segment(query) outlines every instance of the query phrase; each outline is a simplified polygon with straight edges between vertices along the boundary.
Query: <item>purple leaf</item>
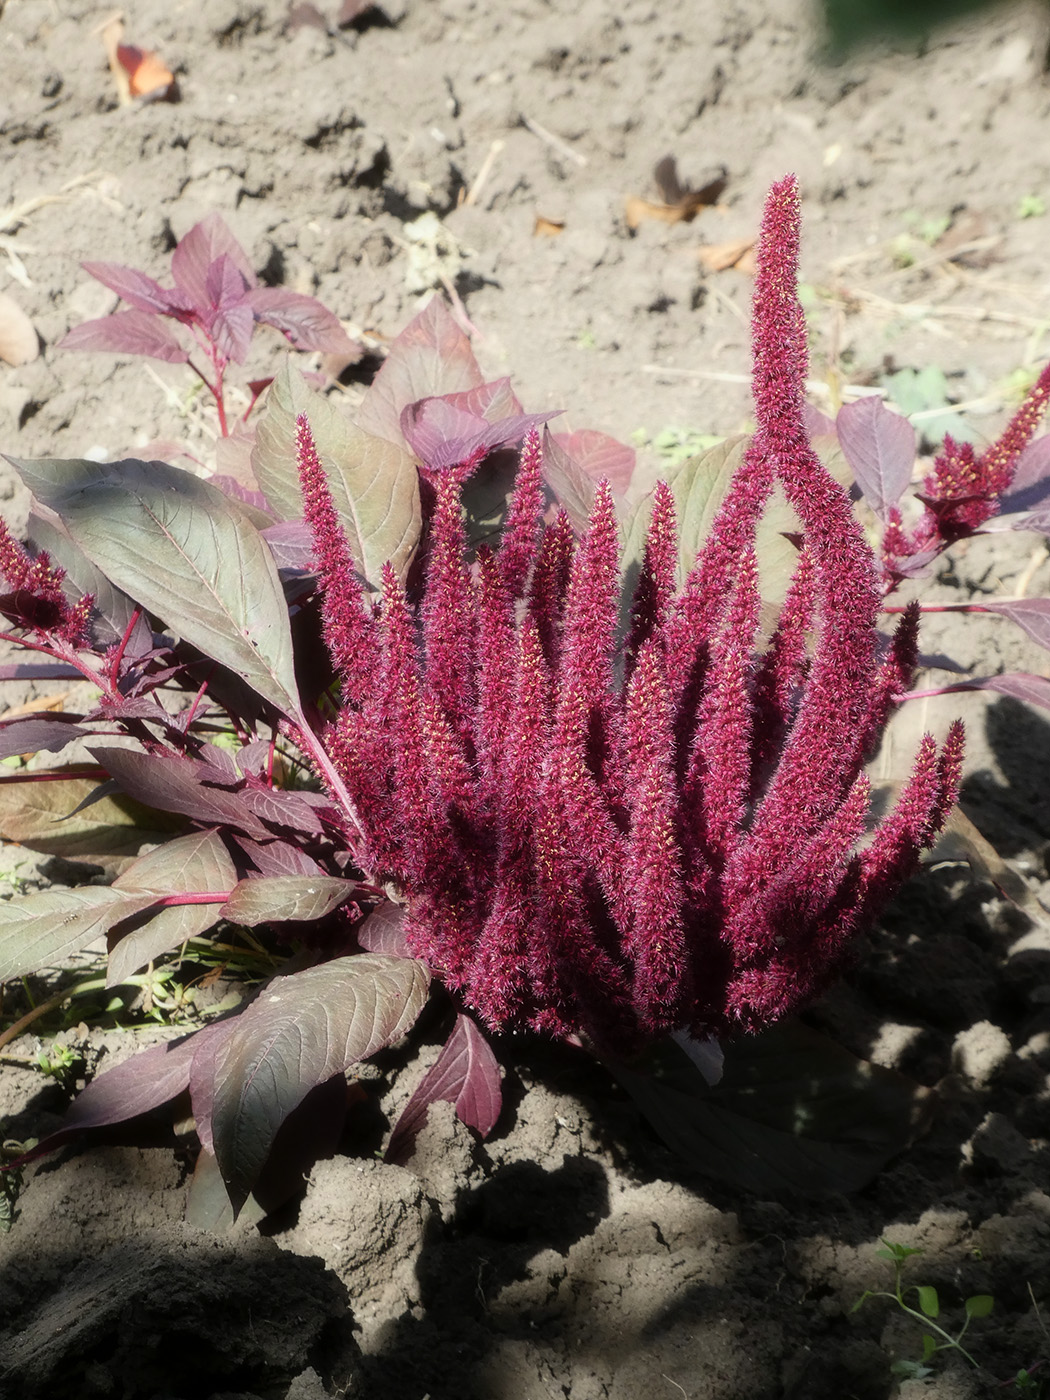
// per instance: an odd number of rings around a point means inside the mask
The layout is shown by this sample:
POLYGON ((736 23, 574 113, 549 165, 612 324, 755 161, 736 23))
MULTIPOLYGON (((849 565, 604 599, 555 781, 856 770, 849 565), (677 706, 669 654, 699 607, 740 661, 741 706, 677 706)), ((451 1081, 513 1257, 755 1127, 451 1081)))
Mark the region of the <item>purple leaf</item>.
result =
POLYGON ((867 396, 839 409, 835 425, 841 447, 854 473, 857 483, 869 504, 882 521, 887 521, 890 511, 897 503, 910 482, 916 454, 916 434, 908 420, 886 408, 878 396, 867 396))
MULTIPOLYGON (((321 837, 324 833, 324 827, 317 813, 318 803, 311 802, 310 798, 318 795, 249 785, 239 793, 246 810, 273 826, 286 827, 312 837, 321 837)), ((322 799, 325 808, 330 805, 327 799, 322 799)))
POLYGON ((110 950, 106 985, 115 986, 163 953, 204 932, 218 920, 221 902, 237 882, 236 868, 223 842, 215 831, 196 832, 168 842, 136 860, 116 880, 113 887, 132 892, 147 890, 164 895, 215 894, 215 902, 195 902, 158 909, 119 937, 110 950))
MULTIPOLYGON (((93 598, 92 633, 96 644, 103 647, 122 641, 137 607, 126 593, 114 586, 74 543, 57 515, 44 506, 35 506, 30 512, 28 535, 34 546, 47 552, 52 560, 65 571, 64 590, 73 603, 82 594, 91 594, 93 598)), ((140 611, 123 654, 127 662, 139 659, 153 648, 152 635, 147 618, 140 611)))
POLYGON ((255 288, 257 281, 247 255, 219 214, 213 212, 192 228, 179 242, 172 256, 172 271, 178 288, 185 293, 191 304, 206 318, 212 306, 208 293, 208 274, 212 264, 223 255, 227 256, 250 288, 255 288))
POLYGON ((272 834, 245 804, 243 792, 229 792, 224 789, 203 785, 208 773, 207 766, 190 759, 143 753, 128 749, 100 746, 91 750, 94 757, 129 796, 162 810, 186 816, 203 825, 231 825, 259 839, 272 834))
POLYGON ((56 752, 77 738, 89 735, 91 731, 83 728, 78 722, 82 716, 56 714, 46 718, 32 717, 0 723, 0 759, 33 752, 56 752))
POLYGON ((69 350, 94 351, 147 356, 171 363, 185 363, 190 357, 167 322, 146 311, 129 310, 86 322, 70 330, 58 344, 58 348, 69 350))
POLYGON ((214 1084, 198 1083, 194 1090, 194 1111, 199 1126, 208 1118, 214 1150, 235 1211, 243 1205, 261 1173, 280 1125, 311 1089, 401 1037, 414 1024, 426 1000, 430 978, 421 962, 359 954, 343 957, 273 981, 233 1022, 233 1029, 215 1057, 214 1084))
POLYGON ((951 684, 946 686, 908 692, 897 698, 902 701, 977 690, 991 690, 1050 710, 1050 679, 1030 673, 1020 672, 1007 672, 999 675, 951 684))
POLYGON ((816 437, 834 436, 836 432, 836 426, 834 420, 811 404, 807 402, 804 406, 804 422, 807 434, 812 439, 816 437))
POLYGON ((295 348, 349 356, 352 363, 356 363, 364 353, 362 346, 349 337, 336 316, 315 298, 278 287, 262 287, 249 292, 247 299, 256 319, 280 330, 295 348))
POLYGON ((280 522, 263 530, 261 534, 270 548, 279 569, 309 571, 313 569, 316 551, 312 532, 306 521, 300 520, 280 522))
POLYGON ((205 279, 205 289, 212 306, 223 309, 239 305, 247 300, 249 284, 232 259, 226 254, 221 254, 208 267, 205 279))
POLYGON ((480 386, 483 379, 468 338, 456 323, 442 300, 436 296, 393 341, 387 358, 365 396, 357 415, 357 424, 365 432, 399 445, 403 443, 400 420, 403 408, 424 398, 468 390, 480 386))
POLYGON ((242 880, 236 884, 221 912, 223 918, 250 927, 263 923, 290 921, 311 922, 321 919, 352 897, 357 889, 356 882, 328 876, 285 875, 274 877, 257 877, 242 880))
POLYGON ((94 1129, 128 1121, 160 1107, 185 1091, 189 1085, 190 1069, 195 1054, 229 1034, 233 1021, 227 1020, 203 1027, 187 1036, 141 1051, 119 1065, 96 1076, 76 1098, 64 1116, 62 1126, 39 1142, 25 1160, 31 1160, 52 1151, 77 1134, 94 1129))
POLYGON ((293 843, 276 839, 259 843, 247 837, 240 836, 235 838, 237 845, 254 864, 262 876, 303 875, 320 875, 324 873, 320 865, 293 843))
POLYGON ((446 1101, 454 1103, 458 1118, 485 1138, 492 1130, 499 1116, 502 1101, 500 1067, 488 1042, 471 1020, 461 1013, 437 1060, 414 1091, 395 1125, 384 1159, 402 1165, 410 1158, 416 1137, 425 1123, 429 1106, 435 1102, 446 1101))
POLYGON ((565 456, 593 482, 607 479, 615 495, 621 495, 628 489, 636 464, 636 454, 634 449, 604 433, 589 428, 566 434, 557 434, 554 439, 565 456))
POLYGON ((239 508, 209 483, 167 464, 130 461, 95 466, 96 480, 59 496, 55 504, 75 542, 105 575, 144 607, 175 628, 183 639, 228 669, 284 714, 296 714, 298 704, 287 606, 272 555, 255 528, 239 508))
POLYGON ((211 319, 209 328, 219 350, 226 358, 242 365, 247 357, 255 321, 247 304, 225 306, 217 311, 211 319))
POLYGON ((355 932, 358 943, 365 951, 386 956, 408 958, 413 956, 403 929, 404 907, 387 900, 371 912, 355 932))
POLYGON ((71 666, 60 664, 11 663, 0 665, 0 680, 63 680, 68 679, 79 680, 83 679, 81 673, 71 666))
POLYGON ((999 499, 1003 513, 1031 511, 1038 507, 1050 505, 1050 435, 1046 435, 1030 443, 1020 456, 1008 491, 999 499))
POLYGON ((581 464, 569 455, 560 444, 560 439, 545 431, 542 446, 542 464, 543 476, 559 505, 565 510, 575 532, 581 535, 587 528, 594 503, 596 483, 584 470, 581 464))
POLYGON ((998 602, 990 601, 981 603, 978 610, 984 612, 993 612, 1007 617, 1021 627, 1036 643, 1045 648, 1050 649, 1050 598, 1034 598, 998 602))
POLYGON ((272 517, 264 492, 245 485, 232 476, 225 474, 216 474, 209 478, 212 484, 229 497, 239 503, 250 506, 254 509, 272 517))
POLYGON ((510 377, 503 378, 483 383, 474 388, 441 396, 447 402, 490 423, 522 414, 522 405, 512 390, 510 377))
POLYGON ((539 414, 521 415, 490 422, 458 407, 446 397, 430 397, 406 406, 401 415, 401 433, 424 465, 433 469, 447 468, 465 462, 475 456, 518 441, 529 431, 544 424, 561 411, 539 414))
POLYGON ((143 272, 118 263, 102 262, 82 262, 81 266, 91 276, 105 285, 136 309, 153 314, 167 314, 173 311, 184 311, 190 309, 186 300, 176 289, 165 289, 143 272))

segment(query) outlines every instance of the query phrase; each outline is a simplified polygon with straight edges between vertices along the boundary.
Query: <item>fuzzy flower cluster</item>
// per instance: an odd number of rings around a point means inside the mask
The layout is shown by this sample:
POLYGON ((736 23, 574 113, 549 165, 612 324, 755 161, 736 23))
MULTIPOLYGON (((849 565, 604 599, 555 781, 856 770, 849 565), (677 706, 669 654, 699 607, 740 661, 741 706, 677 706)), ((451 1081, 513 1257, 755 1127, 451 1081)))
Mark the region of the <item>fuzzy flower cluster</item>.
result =
POLYGON ((527 437, 501 546, 469 563, 459 493, 477 461, 423 474, 434 493, 421 601, 416 607, 388 567, 379 605, 371 607, 356 578, 305 417, 298 424, 299 465, 322 585, 324 627, 342 682, 343 706, 327 737, 331 757, 354 804, 355 852, 366 868, 404 892, 410 946, 494 1029, 530 1028, 626 1052, 671 1030, 714 1035, 763 1026, 800 1005, 828 979, 849 939, 893 894, 942 824, 956 793, 963 738, 957 725, 941 752, 927 735, 896 806, 867 839, 869 792, 861 767, 915 661, 916 617, 908 613, 886 655, 879 654, 875 624, 880 594, 876 565, 843 493, 814 455, 802 423, 806 335, 795 291, 799 224, 797 186, 788 178, 770 192, 763 222, 754 309, 754 383, 758 430, 692 571, 678 590, 675 503, 666 484, 655 491, 645 557, 625 639, 618 646, 619 532, 610 490, 600 485, 587 531, 577 540, 564 513, 545 525, 539 438, 527 437), (797 568, 772 639, 761 644, 755 529, 777 482, 803 525, 797 568))
POLYGON ((1011 486, 1021 454, 1030 443, 1050 402, 1050 368, 1048 364, 1000 437, 980 455, 970 443, 956 443, 949 434, 917 492, 925 509, 912 531, 903 526, 899 510, 893 508, 883 542, 883 558, 891 582, 906 574, 910 563, 930 558, 947 546, 974 533, 1000 511, 1000 498, 1011 486))
POLYGON ((83 595, 74 603, 70 603, 63 588, 64 571, 51 561, 47 553, 42 551, 34 557, 11 534, 5 523, 0 519, 0 576, 7 583, 8 591, 0 595, 0 613, 17 626, 42 635, 71 649, 86 642, 94 600, 91 595, 83 595))

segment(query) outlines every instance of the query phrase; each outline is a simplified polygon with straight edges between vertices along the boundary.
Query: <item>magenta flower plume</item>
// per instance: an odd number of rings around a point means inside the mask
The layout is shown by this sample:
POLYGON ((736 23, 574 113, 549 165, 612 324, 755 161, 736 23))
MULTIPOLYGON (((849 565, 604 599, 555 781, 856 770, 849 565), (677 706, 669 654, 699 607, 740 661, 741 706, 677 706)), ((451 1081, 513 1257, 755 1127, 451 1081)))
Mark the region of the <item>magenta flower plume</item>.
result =
POLYGON ((789 178, 772 188, 763 220, 754 308, 756 435, 682 589, 677 589, 678 539, 673 492, 663 483, 654 491, 645 557, 621 642, 618 524, 609 486, 599 484, 589 526, 577 540, 564 513, 546 524, 539 438, 527 436, 501 546, 470 557, 462 517, 461 488, 472 467, 426 470, 434 500, 417 606, 388 569, 375 614, 335 534, 324 474, 301 427, 300 468, 321 573, 325 630, 343 680, 342 711, 328 738, 330 753, 366 833, 355 854, 372 876, 399 886, 410 945, 491 1028, 586 1037, 601 1048, 625 1054, 672 1030, 706 1036, 762 1027, 805 1002, 832 976, 852 938, 907 878, 943 823, 958 788, 962 735, 956 726, 942 750, 927 736, 897 806, 872 833, 863 765, 915 663, 918 617, 907 613, 890 645, 880 650, 876 628, 880 591, 876 561, 853 517, 848 499, 811 450, 802 417, 807 347, 796 285, 799 225, 797 185, 789 178), (773 486, 781 487, 802 526, 796 570, 771 638, 763 645, 757 529, 773 486))
POLYGON ((73 648, 86 643, 94 601, 91 595, 81 595, 71 604, 62 586, 66 572, 52 563, 47 553, 42 551, 34 557, 10 533, 5 523, 0 519, 0 576, 8 586, 8 591, 0 595, 0 612, 17 626, 42 633, 73 648))
POLYGON ((1021 454, 1030 443, 1050 403, 1050 367, 1049 363, 999 438, 979 455, 970 443, 958 443, 947 435, 930 471, 922 481, 918 494, 926 509, 912 530, 905 530, 898 511, 893 509, 883 542, 883 558, 887 580, 890 584, 904 576, 905 566, 911 561, 932 558, 947 546, 976 532, 1000 511, 1000 499, 1012 483, 1021 454))

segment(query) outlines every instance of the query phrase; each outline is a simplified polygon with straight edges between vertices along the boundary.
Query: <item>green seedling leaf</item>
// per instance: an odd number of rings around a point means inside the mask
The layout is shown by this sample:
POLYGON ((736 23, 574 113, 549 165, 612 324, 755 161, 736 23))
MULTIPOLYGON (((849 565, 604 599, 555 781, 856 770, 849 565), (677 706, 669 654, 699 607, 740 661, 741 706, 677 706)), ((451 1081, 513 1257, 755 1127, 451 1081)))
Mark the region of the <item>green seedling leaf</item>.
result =
POLYGON ((923 1362, 927 1362, 932 1359, 938 1349, 938 1345, 936 1339, 929 1334, 924 1333, 922 1337, 922 1345, 923 1349, 922 1356, 923 1362))
POLYGON ((906 367, 886 377, 883 383, 889 398, 907 418, 914 420, 914 425, 925 439, 936 444, 941 442, 946 434, 950 434, 957 442, 978 442, 978 436, 952 407, 949 400, 948 382, 942 370, 935 366, 926 366, 920 372, 906 367))
POLYGON ((269 702, 288 715, 299 711, 288 614, 276 565, 258 531, 226 496, 208 483, 166 463, 128 460, 112 464, 78 463, 66 490, 50 501, 83 553, 115 584, 207 656, 233 671, 269 702))
POLYGON ((223 898, 237 883, 236 868, 224 844, 215 831, 196 832, 169 842, 135 861, 113 884, 125 891, 152 890, 164 895, 216 893, 216 902, 183 904, 157 910, 128 929, 115 928, 114 933, 120 935, 110 952, 107 976, 108 987, 120 984, 155 958, 210 928, 220 918, 219 909, 223 898))
POLYGON ((297 921, 314 921, 324 917, 352 896, 357 887, 354 881, 324 876, 303 876, 292 875, 245 879, 236 884, 220 915, 232 922, 251 927, 266 922, 297 921))
POLYGON ((299 371, 289 363, 280 371, 270 388, 252 452, 253 473, 274 509, 286 520, 300 519, 304 510, 296 466, 296 417, 305 413, 358 571, 375 587, 379 587, 383 563, 389 560, 399 575, 403 575, 414 553, 422 527, 417 468, 404 445, 370 434, 343 417, 330 402, 309 388, 299 371))
POLYGON ((235 1211, 239 1210, 254 1188, 282 1122, 313 1088, 401 1037, 415 1021, 426 1000, 430 978, 422 962, 364 954, 340 958, 275 981, 241 1014, 216 1055, 213 1084, 194 1087, 194 1108, 198 1121, 207 1113, 214 1150, 235 1211))
POLYGON ((23 845, 35 852, 99 864, 111 871, 120 869, 146 845, 168 840, 173 831, 184 830, 184 823, 118 792, 96 797, 103 784, 96 778, 80 776, 52 780, 0 784, 0 838, 23 845))
POLYGON ((881 1258, 896 1262, 902 1262, 910 1256, 922 1254, 924 1249, 917 1247, 912 1247, 883 1240, 884 1248, 877 1250, 876 1255, 881 1258))
POLYGON ((925 1285, 915 1287, 918 1298, 920 1309, 926 1316, 936 1320, 940 1311, 937 1290, 933 1286, 925 1285))
POLYGON ((90 944, 116 922, 154 903, 157 896, 149 894, 132 895, 105 887, 90 886, 85 888, 20 896, 0 904, 0 982, 23 976, 63 961, 90 944))
POLYGON ((975 1295, 965 1300, 964 1306, 967 1316, 973 1318, 983 1318, 988 1316, 993 1312, 995 1300, 993 1295, 975 1295))

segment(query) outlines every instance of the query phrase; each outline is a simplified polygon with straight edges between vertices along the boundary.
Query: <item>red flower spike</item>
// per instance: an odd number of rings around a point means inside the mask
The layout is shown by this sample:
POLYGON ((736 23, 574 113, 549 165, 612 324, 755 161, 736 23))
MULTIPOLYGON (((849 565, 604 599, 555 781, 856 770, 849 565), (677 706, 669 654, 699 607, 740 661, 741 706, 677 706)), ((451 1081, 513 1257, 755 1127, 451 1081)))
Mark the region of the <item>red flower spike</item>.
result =
POLYGON ((478 711, 476 727, 476 744, 478 760, 485 786, 491 791, 498 787, 506 753, 505 733, 510 715, 507 698, 511 691, 515 661, 516 641, 514 608, 499 561, 486 548, 478 552, 479 605, 478 614, 478 711))
POLYGON ((304 413, 296 419, 296 443, 297 463, 304 503, 304 516, 312 531, 322 599, 322 619, 325 639, 337 671, 342 679, 353 685, 367 676, 372 655, 372 619, 366 610, 352 555, 336 511, 307 417, 304 413))
POLYGON ((529 606, 535 621, 548 665, 556 671, 561 657, 561 625, 565 609, 574 550, 574 536, 568 515, 560 510, 555 520, 544 532, 529 590, 529 606))
POLYGON ((673 493, 666 482, 659 481, 654 489, 652 514, 648 530, 644 558, 632 604, 630 629, 624 645, 625 665, 625 681, 629 678, 639 652, 646 639, 663 628, 669 616, 674 597, 677 562, 677 541, 676 516, 673 493))
POLYGON ((627 879, 632 905, 632 921, 624 942, 633 964, 633 1002, 643 1029, 650 1036, 680 1028, 687 1020, 693 993, 682 924, 685 900, 677 819, 678 801, 674 774, 673 715, 658 644, 651 638, 643 647, 626 692, 625 734, 628 798, 631 810, 627 879))
POLYGON ((913 599, 902 615, 880 667, 873 694, 867 722, 867 731, 863 749, 866 755, 875 750, 883 728, 898 697, 909 689, 918 662, 919 648, 920 605, 913 599))
POLYGON ((808 664, 807 638, 812 627, 815 602, 815 571, 811 553, 803 547, 770 643, 758 666, 754 685, 755 741, 752 784, 755 796, 768 777, 768 771, 796 714, 808 664))
POLYGON ((0 573, 13 590, 4 603, 4 615, 27 630, 49 634, 58 641, 74 648, 86 642, 94 600, 91 595, 82 595, 75 604, 70 604, 62 588, 65 572, 60 567, 53 565, 48 554, 42 551, 34 557, 10 533, 5 523, 0 519, 0 573))
POLYGON ((759 614, 757 566, 753 551, 748 549, 740 559, 738 579, 722 631, 715 642, 700 708, 700 722, 683 789, 683 803, 691 818, 692 838, 705 860, 719 871, 733 852, 743 828, 752 773, 752 706, 750 686, 754 640, 759 614))
POLYGON ((1007 490, 1012 481, 1018 459, 1033 437, 1043 418, 1050 399, 1050 362, 1043 369, 1036 383, 998 440, 981 455, 979 466, 983 485, 986 492, 997 495, 1007 490))
POLYGON ((450 472, 433 477, 435 501, 426 571, 426 588, 422 610, 426 661, 425 686, 445 711, 456 732, 465 740, 470 734, 476 702, 476 680, 473 669, 477 643, 477 599, 465 558, 466 542, 460 503, 460 488, 456 474, 450 472))
POLYGON ((742 891, 761 879, 828 817, 858 774, 875 672, 875 623, 880 599, 872 554, 853 515, 845 492, 828 474, 812 450, 805 430, 803 388, 806 366, 804 322, 795 291, 798 251, 798 203, 796 182, 791 177, 772 188, 762 225, 754 314, 755 400, 759 428, 752 451, 767 454, 804 529, 804 541, 814 560, 817 640, 796 718, 755 819, 746 850, 731 883, 742 891))
MULTIPOLYGON (((863 854, 856 854, 869 804, 861 766, 915 660, 916 618, 907 613, 883 660, 876 656, 876 563, 852 518, 848 501, 811 451, 803 424, 804 326, 794 290, 798 226, 797 194, 791 179, 773 188, 763 223, 755 303, 756 434, 680 596, 673 593, 677 559, 672 492, 659 485, 625 651, 624 680, 614 670, 620 585, 616 519, 608 485, 598 486, 590 525, 576 544, 566 515, 544 527, 536 441, 527 439, 501 549, 481 552, 471 578, 459 494, 472 464, 427 476, 435 495, 422 604, 414 610, 388 567, 382 608, 361 645, 369 663, 344 680, 344 710, 327 739, 337 767, 359 809, 378 872, 402 886, 410 947, 494 1028, 586 1038, 611 1053, 630 1054, 652 1037, 683 1027, 698 1035, 759 1028, 800 1005, 828 980, 846 942, 895 890, 944 819, 958 786, 962 731, 954 728, 941 754, 925 740, 905 793, 863 854), (796 571, 769 648, 758 656, 757 526, 774 481, 781 484, 805 532, 796 571)), ((933 515, 906 542, 913 552, 936 537, 933 515)))
POLYGON ((525 437, 520 454, 517 478, 499 550, 499 567, 503 582, 510 596, 515 599, 523 597, 530 572, 536 560, 540 537, 540 524, 544 508, 544 498, 542 482, 542 448, 539 433, 532 429, 525 437))

